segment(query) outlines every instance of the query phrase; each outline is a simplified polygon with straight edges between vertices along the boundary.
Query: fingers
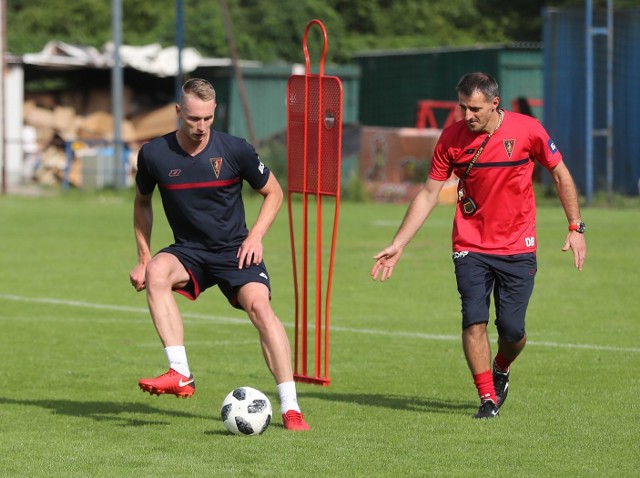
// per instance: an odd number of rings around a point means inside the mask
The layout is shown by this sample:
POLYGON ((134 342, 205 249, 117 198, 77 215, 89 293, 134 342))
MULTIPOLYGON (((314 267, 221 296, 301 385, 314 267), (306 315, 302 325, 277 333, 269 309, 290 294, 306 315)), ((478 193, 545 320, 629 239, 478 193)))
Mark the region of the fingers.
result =
POLYGON ((580 271, 584 270, 583 269, 584 263, 586 255, 586 251, 583 251, 578 249, 574 249, 574 261, 575 267, 580 271))
POLYGON ((261 263, 263 259, 261 250, 252 250, 244 245, 239 248, 237 256, 238 258, 238 268, 241 269, 245 267, 249 267, 253 264, 257 265, 261 263))
POLYGON ((574 262, 574 266, 580 271, 582 272, 586 256, 586 245, 583 236, 569 233, 562 249, 563 253, 571 249, 573 253, 574 262))
POLYGON ((378 263, 375 263, 371 271, 371 275, 373 280, 377 280, 379 272, 380 272, 380 267, 378 263))
POLYGON ((381 253, 373 257, 377 260, 376 261, 371 270, 371 275, 373 280, 377 280, 379 274, 381 269, 382 269, 382 262, 383 262, 382 258, 383 254, 381 253))
POLYGON ((380 276, 380 281, 383 282, 387 279, 391 278, 395 264, 396 264, 401 254, 401 250, 392 245, 386 248, 374 256, 373 257, 376 261, 371 271, 372 280, 378 280, 378 276, 380 276))
POLYGON ((238 257, 238 269, 242 269, 245 267, 249 267, 251 263, 251 261, 252 255, 250 255, 246 252, 241 249, 239 252, 238 257))
POLYGON ((137 292, 144 290, 146 287, 144 271, 144 268, 141 277, 138 268, 141 266, 136 266, 132 272, 131 272, 129 277, 131 285, 135 288, 137 292))
POLYGON ((135 289, 138 292, 143 290, 146 288, 146 284, 144 280, 138 280, 130 276, 130 280, 131 284, 135 289))
POLYGON ((377 260, 372 269, 371 274, 373 280, 376 281, 380 274, 380 281, 383 282, 388 278, 391 278, 393 270, 393 265, 385 265, 386 256, 377 260))
POLYGON ((393 271, 393 267, 392 266, 390 267, 383 267, 380 281, 383 282, 387 279, 390 279, 392 275, 393 271))

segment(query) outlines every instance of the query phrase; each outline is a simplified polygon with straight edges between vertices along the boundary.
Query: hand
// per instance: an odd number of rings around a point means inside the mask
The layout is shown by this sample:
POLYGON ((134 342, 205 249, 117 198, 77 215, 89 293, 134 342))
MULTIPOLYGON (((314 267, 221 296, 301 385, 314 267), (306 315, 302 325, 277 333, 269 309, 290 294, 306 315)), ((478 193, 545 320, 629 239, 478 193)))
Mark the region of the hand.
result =
POLYGON ((382 273, 380 279, 383 283, 387 278, 391 278, 395 266, 402 254, 403 250, 392 244, 373 257, 376 261, 371 271, 372 280, 377 280, 381 271, 382 273))
POLYGON ((237 253, 237 258, 239 259, 238 268, 249 267, 253 264, 260 264, 263 259, 263 246, 261 241, 254 239, 249 235, 242 243, 237 253))
POLYGON ((582 271, 584 263, 586 256, 586 242, 583 234, 581 234, 576 231, 570 231, 567 237, 564 245, 561 251, 565 252, 570 249, 573 251, 574 261, 575 266, 578 270, 582 271))
POLYGON ((145 279, 146 271, 146 263, 138 263, 132 270, 130 273, 130 281, 132 285, 138 292, 144 290, 146 287, 145 279))

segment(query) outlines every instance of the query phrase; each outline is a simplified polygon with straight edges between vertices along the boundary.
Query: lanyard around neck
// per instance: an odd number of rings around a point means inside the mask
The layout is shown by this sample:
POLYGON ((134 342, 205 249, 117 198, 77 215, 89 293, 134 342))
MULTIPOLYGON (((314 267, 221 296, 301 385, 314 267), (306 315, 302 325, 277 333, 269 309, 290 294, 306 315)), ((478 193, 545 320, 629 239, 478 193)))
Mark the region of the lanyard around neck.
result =
POLYGON ((497 130, 501 124, 503 119, 503 112, 499 110, 499 120, 497 125, 493 131, 487 135, 479 147, 474 156, 468 165, 463 175, 460 179, 462 183, 466 178, 480 156, 489 140, 491 137, 497 130))

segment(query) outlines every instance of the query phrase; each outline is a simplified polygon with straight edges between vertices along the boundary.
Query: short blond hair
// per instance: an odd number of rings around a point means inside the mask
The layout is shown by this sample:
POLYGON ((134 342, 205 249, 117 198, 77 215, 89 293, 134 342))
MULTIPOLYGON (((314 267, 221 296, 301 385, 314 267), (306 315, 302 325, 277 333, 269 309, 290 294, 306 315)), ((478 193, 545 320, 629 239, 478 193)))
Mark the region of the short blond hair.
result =
POLYGON ((209 101, 213 100, 215 103, 216 97, 216 93, 214 88, 210 82, 204 79, 198 78, 193 78, 186 81, 182 86, 180 98, 180 104, 183 105, 184 97, 187 95, 192 95, 203 101, 209 101))

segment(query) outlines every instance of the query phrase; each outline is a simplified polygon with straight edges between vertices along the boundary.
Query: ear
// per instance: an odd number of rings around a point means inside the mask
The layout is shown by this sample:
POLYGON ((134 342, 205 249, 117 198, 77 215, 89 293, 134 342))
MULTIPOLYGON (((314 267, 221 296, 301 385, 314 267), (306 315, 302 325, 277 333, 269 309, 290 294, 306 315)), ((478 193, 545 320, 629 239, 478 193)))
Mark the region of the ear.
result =
POLYGON ((500 103, 500 99, 497 95, 493 100, 492 102, 493 106, 497 109, 500 103))

